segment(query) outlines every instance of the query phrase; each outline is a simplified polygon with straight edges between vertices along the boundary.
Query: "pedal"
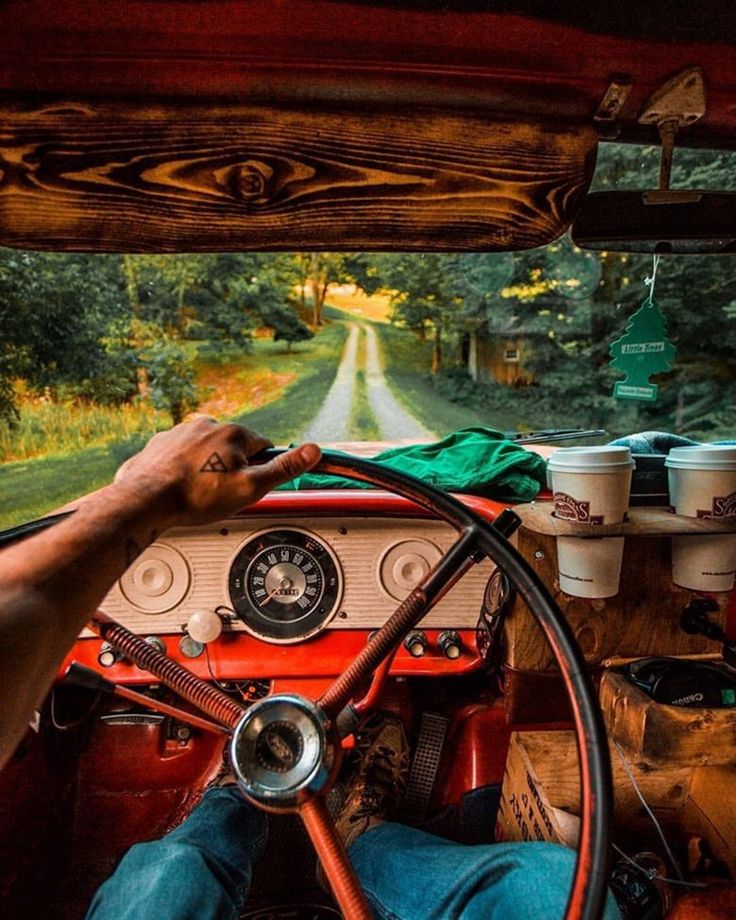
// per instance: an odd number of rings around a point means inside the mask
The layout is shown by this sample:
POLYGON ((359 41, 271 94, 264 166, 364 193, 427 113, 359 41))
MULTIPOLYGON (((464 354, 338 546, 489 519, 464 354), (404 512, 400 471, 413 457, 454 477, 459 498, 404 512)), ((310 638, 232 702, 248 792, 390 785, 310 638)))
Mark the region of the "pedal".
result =
POLYGON ((426 819, 442 756, 446 736, 450 721, 448 717, 436 713, 426 712, 421 717, 419 734, 410 770, 402 812, 402 819, 406 824, 415 825, 423 823, 426 819))

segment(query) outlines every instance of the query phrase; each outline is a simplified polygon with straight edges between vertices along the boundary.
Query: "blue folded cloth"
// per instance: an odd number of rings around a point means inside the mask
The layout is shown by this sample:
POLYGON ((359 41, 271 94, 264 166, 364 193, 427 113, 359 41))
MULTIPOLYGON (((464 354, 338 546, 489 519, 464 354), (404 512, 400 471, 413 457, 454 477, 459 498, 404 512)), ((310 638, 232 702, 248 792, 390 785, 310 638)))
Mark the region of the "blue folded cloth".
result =
MULTIPOLYGON (((645 431, 622 437, 609 442, 611 446, 620 446, 629 447, 632 454, 668 454, 671 449, 676 447, 697 446, 703 443, 689 438, 661 431, 645 431)), ((736 445, 736 440, 723 440, 706 443, 729 445, 736 445)))

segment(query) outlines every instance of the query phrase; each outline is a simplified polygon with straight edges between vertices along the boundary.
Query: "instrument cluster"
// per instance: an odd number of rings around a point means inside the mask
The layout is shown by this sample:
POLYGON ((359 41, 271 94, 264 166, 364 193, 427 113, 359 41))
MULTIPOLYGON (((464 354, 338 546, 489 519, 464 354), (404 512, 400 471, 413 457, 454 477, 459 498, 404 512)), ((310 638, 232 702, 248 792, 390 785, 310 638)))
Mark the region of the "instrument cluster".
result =
MULTIPOLYGON (((240 517, 208 526, 168 531, 134 561, 100 606, 102 611, 138 635, 188 635, 210 642, 219 636, 218 623, 221 619, 230 633, 244 633, 269 645, 302 644, 318 634, 349 630, 370 631, 380 627, 456 540, 456 531, 441 521, 424 518, 334 515, 240 517)), ((431 630, 474 630, 493 565, 487 560, 474 567, 422 620, 422 627, 431 630)))

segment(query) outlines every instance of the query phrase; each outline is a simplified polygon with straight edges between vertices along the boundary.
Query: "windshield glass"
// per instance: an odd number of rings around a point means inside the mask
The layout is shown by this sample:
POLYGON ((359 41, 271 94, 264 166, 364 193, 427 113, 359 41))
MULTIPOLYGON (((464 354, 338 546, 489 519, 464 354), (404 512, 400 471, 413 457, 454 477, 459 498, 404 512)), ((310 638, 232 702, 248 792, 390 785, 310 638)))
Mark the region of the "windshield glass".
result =
MULTIPOLYGON (((247 424, 282 444, 307 438, 323 443, 428 441, 461 427, 482 425, 510 433, 556 428, 604 429, 604 434, 584 443, 601 443, 624 434, 655 428, 706 441, 736 436, 736 298, 731 256, 670 256, 659 259, 653 298, 660 310, 633 318, 651 292, 652 256, 581 252, 567 236, 540 250, 494 254, 341 254, 73 255, 0 250, 0 528, 37 517, 110 480, 116 468, 152 434, 195 411, 247 424), (637 378, 626 362, 653 339, 658 343, 637 378), (614 384, 625 379, 648 399, 614 399, 614 384)), ((593 189, 657 187, 659 148, 602 145, 593 189)), ((675 156, 672 187, 735 189, 736 154, 682 149, 675 156)))

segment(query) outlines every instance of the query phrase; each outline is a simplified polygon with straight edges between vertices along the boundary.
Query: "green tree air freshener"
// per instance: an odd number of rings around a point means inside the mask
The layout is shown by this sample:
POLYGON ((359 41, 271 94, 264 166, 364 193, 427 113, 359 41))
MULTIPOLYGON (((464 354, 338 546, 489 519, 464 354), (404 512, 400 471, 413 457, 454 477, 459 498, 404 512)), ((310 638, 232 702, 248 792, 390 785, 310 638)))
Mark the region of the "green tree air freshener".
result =
POLYGON ((613 342, 608 350, 612 357, 610 365, 626 375, 624 380, 614 384, 613 396, 618 399, 656 401, 658 386, 649 382, 650 375, 668 371, 671 367, 677 349, 667 338, 667 326, 665 318, 653 296, 658 258, 656 255, 652 278, 646 280, 650 285, 650 292, 648 297, 630 318, 623 336, 613 342))

